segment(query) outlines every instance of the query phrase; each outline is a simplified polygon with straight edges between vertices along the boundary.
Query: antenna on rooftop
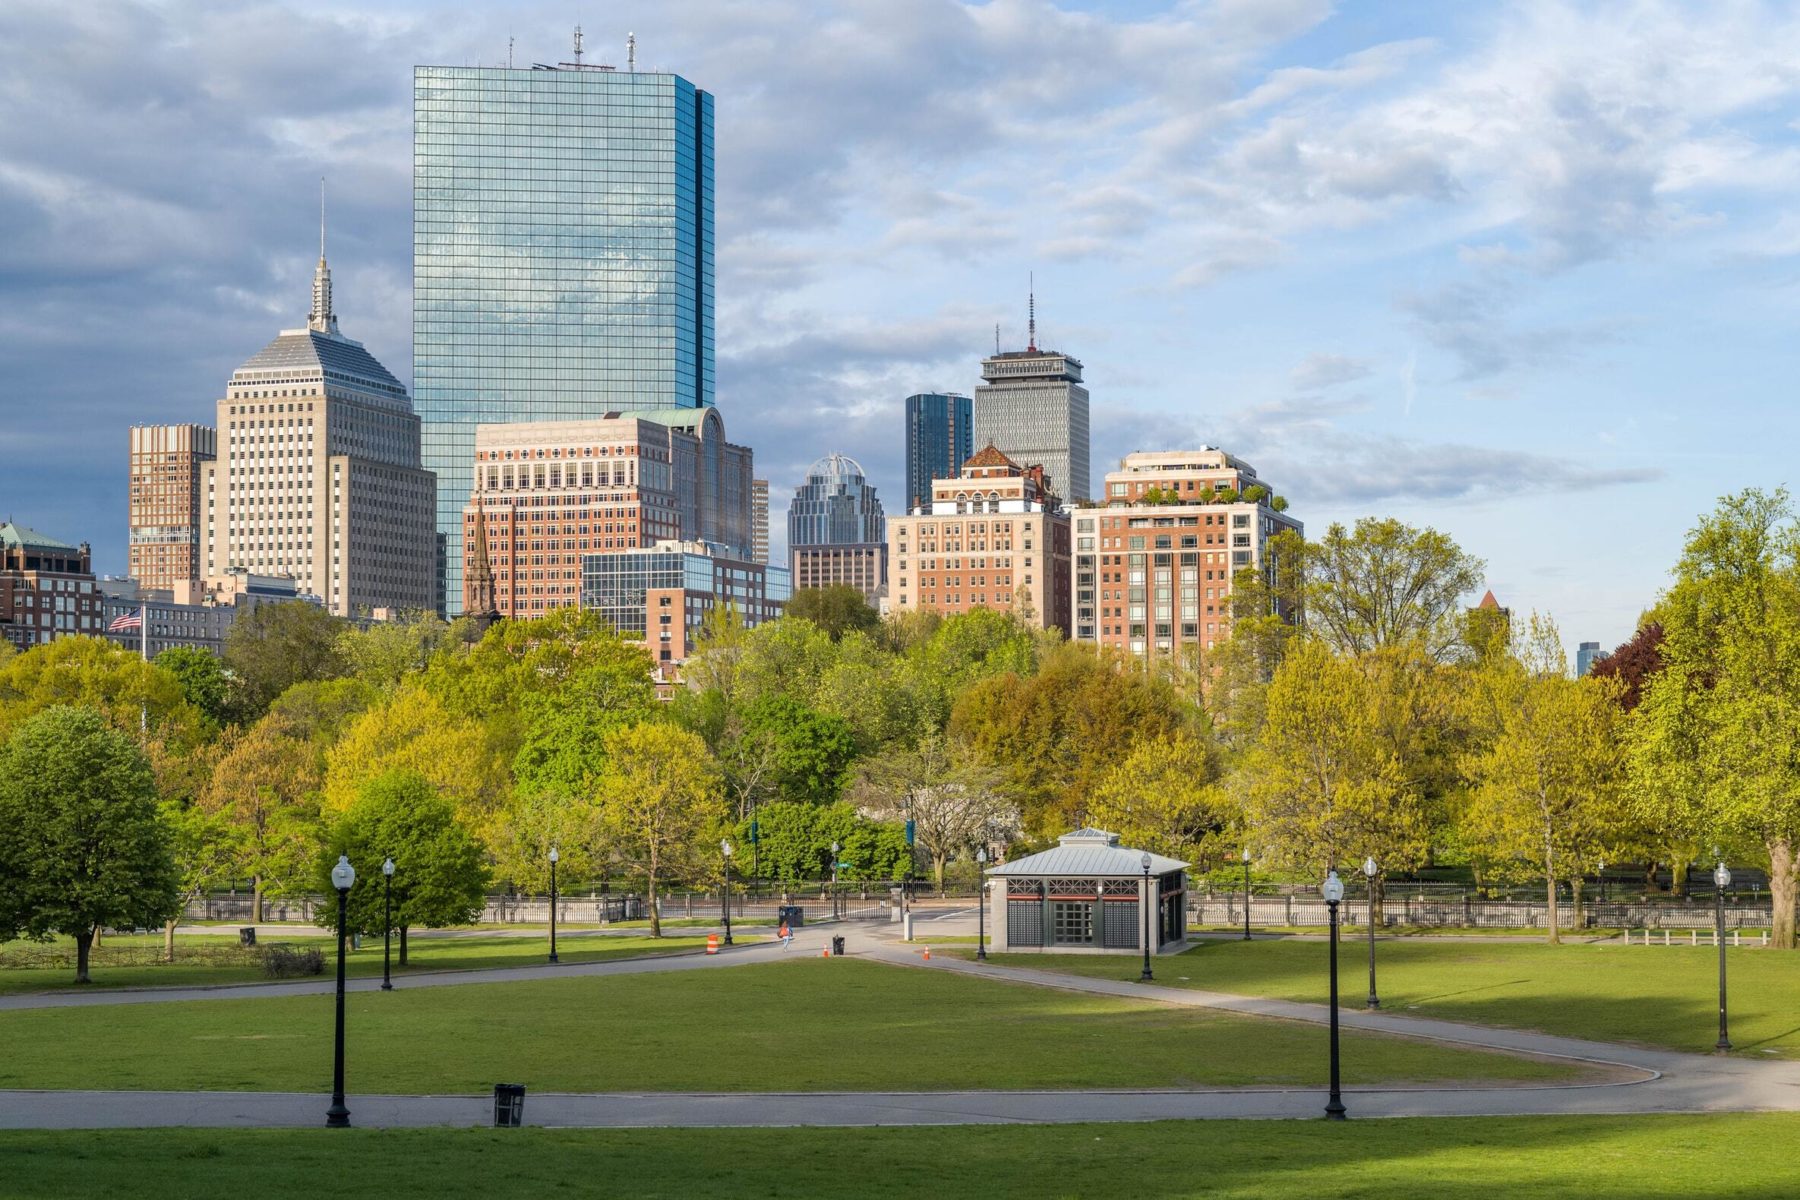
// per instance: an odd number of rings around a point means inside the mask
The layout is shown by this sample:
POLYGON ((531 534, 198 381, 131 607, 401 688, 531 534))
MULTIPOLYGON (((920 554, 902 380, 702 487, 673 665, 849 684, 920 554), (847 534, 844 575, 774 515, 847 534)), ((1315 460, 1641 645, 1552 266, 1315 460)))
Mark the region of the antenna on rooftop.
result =
POLYGON ((320 257, 322 262, 325 258, 326 230, 325 199, 325 177, 321 175, 320 184, 320 257))
POLYGON ((628 31, 627 40, 627 66, 628 72, 635 72, 635 34, 628 31))
POLYGON ((509 34, 508 45, 508 54, 507 65, 510 70, 514 67, 514 46, 515 38, 509 34))
POLYGON ((1028 278, 1029 299, 1028 304, 1028 352, 1037 353, 1036 338, 1034 273, 1029 273, 1028 278))
POLYGON ((583 50, 583 33, 579 25, 574 28, 573 37, 573 62, 578 66, 582 64, 583 50))
POLYGON ((1001 352, 1000 329, 999 322, 995 324, 995 352, 997 357, 1001 352))

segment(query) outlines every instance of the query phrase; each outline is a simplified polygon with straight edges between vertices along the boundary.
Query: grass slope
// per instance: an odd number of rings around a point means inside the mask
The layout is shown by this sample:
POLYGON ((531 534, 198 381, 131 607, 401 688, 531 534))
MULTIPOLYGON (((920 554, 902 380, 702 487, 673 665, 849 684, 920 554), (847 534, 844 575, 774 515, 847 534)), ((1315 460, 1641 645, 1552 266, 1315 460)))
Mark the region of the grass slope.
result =
MULTIPOLYGON (((540 1090, 840 1090, 1320 1085, 1326 1064, 1324 1034, 1308 1026, 1112 999, 844 959, 799 959, 707 970, 359 993, 348 996, 347 1053, 351 1090, 399 1093, 480 1092, 502 1079, 540 1090)), ((333 998, 329 995, 0 1012, 0 1088, 329 1090, 333 998)), ((1346 1083, 1473 1080, 1554 1081, 1571 1078, 1570 1066, 1373 1036, 1348 1036, 1343 1048, 1346 1083)))
POLYGON ((1795 1194, 1790 1148, 1800 1133, 1800 1115, 1760 1115, 1386 1120, 1340 1124, 1284 1122, 867 1129, 570 1131, 522 1130, 421 1130, 0 1132, 0 1199, 58 1200, 103 1195, 194 1200, 277 1200, 375 1195, 462 1198, 571 1194, 681 1200, 692 1197, 879 1197, 926 1195, 936 1200, 1067 1197, 1211 1197, 1215 1200, 1370 1200, 1423 1195, 1439 1200, 1543 1200, 1578 1195, 1587 1200, 1762 1200, 1795 1194))
MULTIPOLYGON (((130 965, 93 966, 91 987, 108 988, 209 985, 269 981, 260 966, 252 963, 221 963, 182 959, 183 951, 203 952, 206 947, 236 947, 236 938, 184 935, 177 939, 177 962, 169 963, 136 961, 130 965)), ((395 974, 531 965, 547 961, 548 935, 541 938, 492 936, 409 938, 409 965, 400 967, 396 942, 392 969, 395 974)), ((690 951, 704 946, 705 937, 578 936, 558 938, 559 960, 575 963, 690 951)), ((73 990, 73 967, 10 967, 5 964, 38 952, 38 946, 16 942, 0 944, 0 995, 73 990)), ((140 960, 161 954, 162 935, 108 935, 97 955, 140 960)), ((382 945, 375 940, 349 955, 347 970, 352 977, 380 976, 382 969, 382 945)), ((297 947, 316 946, 327 953, 326 977, 335 975, 335 939, 314 937, 265 937, 264 944, 280 943, 297 947)))
MULTIPOLYGON (((1383 1009, 1471 1023, 1537 1030, 1562 1035, 1710 1053, 1717 1035, 1717 950, 1710 948, 1532 944, 1401 940, 1377 942, 1378 987, 1383 1009)), ((1183 954, 1155 961, 1156 982, 1222 992, 1316 1002, 1325 1001, 1327 946, 1319 941, 1206 941, 1183 954)), ((1800 1015, 1793 998, 1800 993, 1800 953, 1727 948, 1731 1037, 1739 1053, 1800 1058, 1800 1015)), ((1104 978, 1136 978, 1137 961, 1073 955, 989 955, 992 961, 1104 978)), ((1367 995, 1366 942, 1353 940, 1340 947, 1340 1004, 1361 1008, 1367 995)))

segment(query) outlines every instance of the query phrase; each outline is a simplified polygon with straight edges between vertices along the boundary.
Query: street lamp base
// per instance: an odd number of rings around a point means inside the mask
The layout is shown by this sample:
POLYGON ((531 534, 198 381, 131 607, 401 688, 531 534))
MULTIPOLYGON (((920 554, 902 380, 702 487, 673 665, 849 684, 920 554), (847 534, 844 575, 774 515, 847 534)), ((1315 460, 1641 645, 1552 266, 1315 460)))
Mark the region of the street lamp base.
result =
POLYGON ((393 985, 389 981, 384 981, 379 990, 388 991, 393 990, 393 985))
POLYGON ((1153 975, 1150 969, 1146 968, 1140 973, 1140 982, 1153 982, 1153 975))
POLYGON ((1729 1051, 1733 1048, 1728 1039, 1721 1037, 1715 1045, 1715 1050, 1720 1053, 1729 1051))
POLYGON ((1330 1120, 1343 1120, 1347 1118, 1346 1108, 1340 1099, 1333 1097, 1325 1108, 1326 1118, 1330 1120))
POLYGON ((985 949, 978 950, 977 959, 979 961, 987 961, 987 955, 985 949))
POLYGON ((560 961, 558 955, 555 953, 551 953, 548 957, 548 961, 551 963, 557 963, 560 961))
POLYGON ((1379 999, 1375 996, 1371 995, 1366 1002, 1366 1008, 1369 1010, 1379 1010, 1381 1006, 1379 999))
POLYGON ((344 1128, 350 1126, 350 1114, 346 1105, 340 1101, 335 1103, 328 1109, 326 1126, 333 1128, 344 1128))

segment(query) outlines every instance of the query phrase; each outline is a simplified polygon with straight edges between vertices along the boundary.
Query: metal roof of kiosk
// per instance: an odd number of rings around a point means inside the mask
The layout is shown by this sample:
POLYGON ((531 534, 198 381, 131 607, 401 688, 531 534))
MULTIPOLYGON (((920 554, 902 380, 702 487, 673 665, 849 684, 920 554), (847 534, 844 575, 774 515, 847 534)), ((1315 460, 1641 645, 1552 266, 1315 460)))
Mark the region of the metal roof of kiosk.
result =
MULTIPOLYGON (((1134 877, 1143 875, 1142 850, 1120 847, 1118 834, 1091 828, 1081 828, 1061 836, 1057 847, 1002 864, 985 871, 990 876, 1055 876, 1134 877)), ((1185 869, 1188 863, 1152 853, 1150 857, 1150 873, 1160 875, 1185 869)))

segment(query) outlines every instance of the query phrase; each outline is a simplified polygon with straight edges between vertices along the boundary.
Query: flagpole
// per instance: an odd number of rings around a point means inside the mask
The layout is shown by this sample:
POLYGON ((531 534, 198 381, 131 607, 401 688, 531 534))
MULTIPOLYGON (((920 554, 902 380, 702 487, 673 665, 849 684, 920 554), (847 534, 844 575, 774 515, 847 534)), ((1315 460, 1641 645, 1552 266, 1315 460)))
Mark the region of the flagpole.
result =
MULTIPOLYGON (((147 601, 141 601, 140 608, 140 644, 142 656, 145 663, 149 663, 148 646, 148 610, 147 601)), ((147 697, 141 699, 140 706, 140 734, 147 734, 147 697)))

